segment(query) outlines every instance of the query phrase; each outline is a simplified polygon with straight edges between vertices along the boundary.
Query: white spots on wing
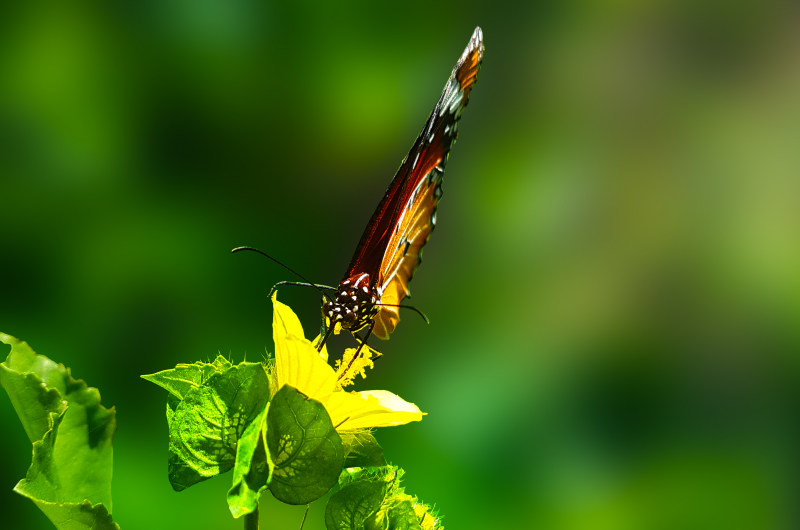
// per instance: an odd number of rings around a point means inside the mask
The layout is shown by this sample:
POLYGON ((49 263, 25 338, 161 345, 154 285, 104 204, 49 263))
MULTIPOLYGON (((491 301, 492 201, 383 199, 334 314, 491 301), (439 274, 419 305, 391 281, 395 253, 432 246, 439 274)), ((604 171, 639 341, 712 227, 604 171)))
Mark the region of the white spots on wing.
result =
POLYGON ((459 120, 463 111, 465 107, 463 105, 459 105, 455 110, 454 112, 455 120, 459 120))
POLYGON ((406 213, 408 212, 409 206, 412 202, 413 201, 408 201, 404 206, 400 216, 397 223, 396 223, 391 236, 390 239, 394 237, 394 233, 397 229, 397 227, 403 226, 405 219, 406 213))
POLYGON ((455 78, 451 77, 448 81, 443 96, 441 105, 439 109, 439 116, 442 117, 446 111, 447 112, 454 114, 462 102, 463 93, 459 84, 455 78))
POLYGON ((451 114, 455 114, 459 117, 463 106, 461 105, 463 93, 460 89, 455 94, 455 95, 449 106, 449 111, 451 114))
POLYGON ((416 168, 416 166, 419 160, 420 154, 421 153, 416 153, 414 160, 412 164, 412 169, 416 168))

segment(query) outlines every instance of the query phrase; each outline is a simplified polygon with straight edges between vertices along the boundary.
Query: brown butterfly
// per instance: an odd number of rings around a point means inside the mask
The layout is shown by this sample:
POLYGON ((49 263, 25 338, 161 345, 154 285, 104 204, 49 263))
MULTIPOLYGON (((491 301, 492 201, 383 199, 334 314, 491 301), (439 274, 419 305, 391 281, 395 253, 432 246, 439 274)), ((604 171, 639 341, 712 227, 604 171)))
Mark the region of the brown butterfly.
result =
POLYGON ((409 295, 408 285, 421 261, 422 250, 435 226, 437 205, 442 195, 442 179, 449 152, 456 139, 459 119, 468 102, 471 90, 476 82, 484 51, 482 31, 478 26, 458 61, 422 131, 407 155, 366 227, 334 298, 329 298, 323 303, 322 312, 330 328, 338 324, 352 333, 367 328, 366 339, 371 333, 386 341, 399 321, 399 308, 404 298, 409 295))
MULTIPOLYGON (((342 280, 337 288, 317 284, 283 281, 274 286, 289 284, 313 286, 323 293, 324 300, 322 308, 326 332, 317 346, 320 351, 333 330, 340 326, 354 335, 360 343, 359 351, 371 334, 387 340, 399 321, 399 309, 404 298, 409 295, 408 285, 420 263, 422 250, 436 224, 436 208, 442 194, 442 179, 449 152, 456 139, 459 119, 469 100, 470 92, 476 82, 484 51, 482 30, 477 27, 452 72, 436 105, 368 223, 342 280), (336 290, 335 296, 330 297, 322 289, 336 290), (354 334, 366 328, 368 332, 361 338, 354 334)), ((270 256, 250 247, 239 247, 233 251, 254 250, 268 257, 303 279, 300 274, 270 256)))

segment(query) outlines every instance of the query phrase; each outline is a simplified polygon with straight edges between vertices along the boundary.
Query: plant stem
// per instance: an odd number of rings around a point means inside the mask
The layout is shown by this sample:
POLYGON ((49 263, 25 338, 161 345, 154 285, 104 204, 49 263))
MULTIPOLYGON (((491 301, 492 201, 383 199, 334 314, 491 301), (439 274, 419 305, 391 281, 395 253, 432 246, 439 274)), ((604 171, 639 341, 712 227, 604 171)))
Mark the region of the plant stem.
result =
POLYGON ((251 513, 244 515, 244 530, 258 530, 259 526, 259 512, 257 506, 256 509, 251 513))
POLYGON ((301 520, 300 530, 303 530, 304 523, 305 523, 310 506, 310 504, 308 504, 307 503, 306 508, 302 521, 301 520))

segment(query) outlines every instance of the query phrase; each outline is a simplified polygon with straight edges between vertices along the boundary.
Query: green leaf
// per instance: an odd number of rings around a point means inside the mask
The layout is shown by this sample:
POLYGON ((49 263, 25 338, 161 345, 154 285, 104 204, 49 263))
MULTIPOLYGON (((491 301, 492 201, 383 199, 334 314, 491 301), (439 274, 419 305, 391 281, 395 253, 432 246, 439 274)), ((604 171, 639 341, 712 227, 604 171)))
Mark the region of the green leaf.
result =
POLYGON ((391 484, 377 478, 372 480, 361 480, 351 483, 332 495, 326 506, 325 521, 327 530, 357 530, 364 529, 366 524, 373 521, 382 505, 391 484))
POLYGON ((55 363, 46 357, 37 355, 27 343, 0 332, 0 342, 10 345, 12 349, 4 363, 0 364, 0 383, 8 394, 14 408, 31 442, 41 439, 53 425, 54 417, 63 413, 67 407, 67 402, 62 398, 66 393, 66 380, 70 377, 69 372, 63 365, 55 363))
POLYGON ((327 530, 443 530, 440 520, 429 507, 419 501, 414 497, 405 493, 400 485, 400 481, 404 473, 402 469, 394 466, 383 466, 352 471, 344 471, 340 478, 341 489, 331 497, 327 505, 325 518, 327 530))
POLYGON ((342 469, 344 459, 341 439, 335 430, 324 406, 318 401, 311 399, 286 384, 274 396, 267 415, 267 446, 275 466, 270 488, 276 499, 289 504, 307 504, 322 496, 334 486, 342 469))
POLYGON ((228 493, 227 498, 229 508, 234 518, 238 518, 256 510, 258 506, 258 500, 261 494, 268 486, 272 470, 271 462, 269 462, 263 435, 269 402, 259 415, 247 428, 239 440, 237 446, 236 460, 233 472, 233 484, 228 493))
POLYGON ((114 408, 106 409, 100 403, 100 395, 97 389, 88 387, 85 382, 72 378, 68 369, 34 352, 26 343, 1 333, 0 340, 13 348, 6 361, 0 365, 0 383, 6 390, 29 436, 33 441, 33 460, 25 478, 16 485, 15 491, 31 499, 60 530, 118 529, 107 510, 111 507, 112 440, 116 427, 114 408))
POLYGON ((143 378, 165 389, 178 399, 182 399, 189 390, 200 387, 206 382, 215 374, 223 372, 233 366, 225 357, 219 356, 211 363, 178 364, 175 368, 166 370, 152 374, 140 376, 143 378))
MULTIPOLYGON (((390 530, 422 530, 423 528, 415 511, 411 500, 403 500, 393 505, 384 515, 384 519, 388 524, 384 527, 390 530)), ((383 524, 382 521, 378 524, 383 524)))
POLYGON ((168 400, 167 415, 170 436, 169 451, 169 480, 174 489, 180 491, 196 483, 229 470, 234 465, 238 441, 250 424, 257 419, 269 400, 269 382, 262 364, 245 362, 213 374, 198 386, 189 388, 180 401, 173 392, 168 400))
POLYGON ((93 504, 89 501, 68 505, 57 503, 48 503, 37 500, 36 505, 43 511, 58 530, 120 530, 119 524, 114 523, 111 516, 102 504, 93 504))
POLYGON ((386 465, 386 461, 382 449, 373 435, 368 432, 359 432, 357 433, 345 433, 341 434, 342 441, 345 453, 345 457, 344 468, 354 468, 377 467, 386 465))

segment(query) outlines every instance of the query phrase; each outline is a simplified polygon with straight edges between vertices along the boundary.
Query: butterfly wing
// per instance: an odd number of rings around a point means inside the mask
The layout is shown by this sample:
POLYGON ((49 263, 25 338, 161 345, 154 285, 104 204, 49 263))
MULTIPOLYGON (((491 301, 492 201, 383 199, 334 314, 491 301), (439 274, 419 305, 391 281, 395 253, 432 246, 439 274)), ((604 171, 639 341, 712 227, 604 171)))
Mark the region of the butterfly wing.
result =
POLYGON ((436 165, 418 185, 401 217, 400 222, 391 239, 381 269, 383 278, 378 292, 382 292, 379 308, 374 320, 373 334, 386 341, 399 320, 399 306, 404 297, 410 294, 408 285, 420 263, 422 258, 422 249, 435 226, 436 206, 441 196, 441 185, 443 172, 440 165, 436 165))
POLYGON ((421 261, 422 249, 435 225, 436 208, 442 192, 441 184, 448 155, 457 135, 457 124, 469 98, 472 87, 476 82, 484 51, 481 28, 476 28, 467 47, 454 68, 441 96, 422 131, 401 166, 367 227, 348 270, 346 278, 357 272, 367 272, 375 282, 381 295, 379 309, 374 321, 373 333, 382 339, 387 340, 399 320, 398 306, 409 293, 408 284, 421 261))

